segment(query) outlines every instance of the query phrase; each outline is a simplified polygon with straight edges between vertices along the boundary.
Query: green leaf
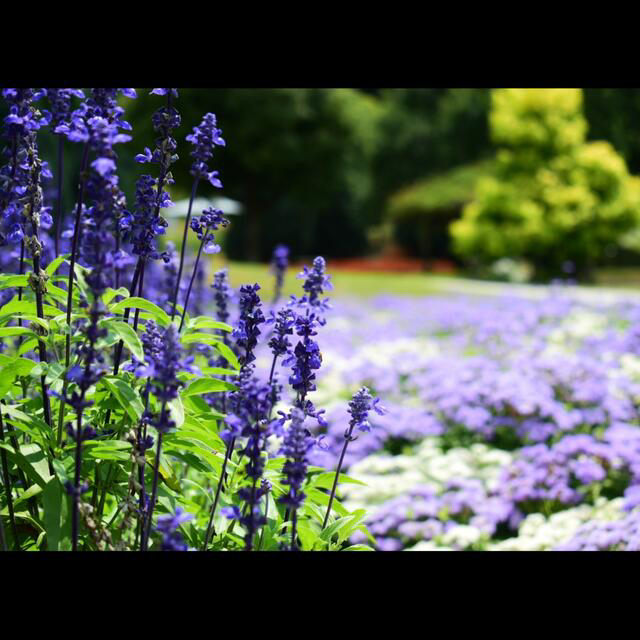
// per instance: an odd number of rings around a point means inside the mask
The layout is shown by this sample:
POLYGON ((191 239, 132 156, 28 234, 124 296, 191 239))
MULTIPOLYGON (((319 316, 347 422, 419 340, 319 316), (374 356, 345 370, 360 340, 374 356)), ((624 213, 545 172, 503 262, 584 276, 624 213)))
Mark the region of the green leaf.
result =
POLYGON ((33 438, 40 442, 43 446, 53 443, 54 433, 50 427, 42 420, 31 413, 28 414, 10 405, 2 405, 1 409, 4 416, 9 416, 15 428, 28 434, 33 438))
POLYGON ((168 405, 170 411, 171 419, 175 422, 177 429, 183 425, 185 418, 184 406, 183 406, 181 397, 179 396, 169 402, 168 405))
POLYGON ((108 318, 100 321, 99 326, 108 328, 116 333, 139 362, 145 362, 144 353, 141 341, 134 329, 128 324, 115 318, 108 318))
POLYGON ((0 369, 0 397, 4 397, 14 383, 17 377, 22 376, 27 376, 36 365, 37 363, 27 358, 16 357, 8 363, 1 366, 0 369))
POLYGON ((237 357, 228 345, 227 345, 222 342, 217 342, 214 346, 218 353, 227 360, 227 362, 237 369, 240 369, 240 365, 237 357))
POLYGON ((100 382, 104 384, 117 400, 120 405, 127 413, 131 418, 135 422, 139 421, 144 410, 144 407, 139 395, 129 384, 119 377, 113 376, 105 376, 101 378, 100 382))
POLYGON ((48 480, 49 476, 45 479, 36 469, 32 463, 28 460, 22 452, 19 453, 14 451, 12 447, 5 443, 0 442, 0 448, 5 449, 7 452, 9 459, 20 467, 31 480, 35 482, 43 488, 48 480))
POLYGON ((181 342, 183 345, 195 343, 212 345, 216 345, 221 342, 221 338, 208 333, 197 332, 195 333, 186 333, 181 336, 181 342))
POLYGON ((236 391, 237 387, 231 383, 223 380, 211 378, 199 378, 190 383, 181 393, 182 396, 198 395, 208 393, 220 391, 236 391))
POLYGON ((312 550, 319 540, 319 533, 309 520, 305 520, 299 519, 297 525, 297 530, 304 550, 312 550))
MULTIPOLYGON (((314 488, 310 488, 305 491, 311 500, 324 506, 328 506, 330 496, 314 488)), ((335 496, 332 505, 332 509, 334 510, 342 516, 348 516, 349 512, 344 508, 335 496)))
POLYGON ((27 275, 0 275, 0 289, 3 289, 15 287, 26 287, 28 284, 27 275))
POLYGON ((228 369, 217 367, 201 367, 201 372, 206 375, 224 375, 237 376, 239 373, 239 371, 234 369, 228 369))
POLYGON ((231 332, 233 328, 229 324, 222 322, 214 320, 206 316, 199 316, 190 320, 188 327, 189 330, 194 329, 203 329, 207 328, 216 329, 222 330, 227 332, 231 332))
POLYGON ((21 335, 31 334, 32 336, 36 334, 32 330, 22 327, 0 327, 0 338, 21 335))
MULTIPOLYGON (((67 501, 63 499, 63 488, 60 481, 57 477, 52 477, 43 490, 43 522, 47 537, 47 550, 57 552, 62 534, 64 516, 67 510, 67 501)), ((53 463, 57 462, 61 465, 60 460, 53 463)))
POLYGON ((22 344, 18 350, 18 355, 22 355, 30 351, 34 350, 37 346, 38 342, 38 338, 32 338, 22 343, 22 344))
POLYGON ((363 544, 356 544, 343 549, 343 551, 375 551, 375 550, 367 545, 363 544))
POLYGON ((54 274, 60 266, 69 256, 69 254, 65 254, 59 256, 52 261, 45 269, 46 273, 50 276, 54 274))
POLYGON ((336 521, 324 529, 320 535, 321 538, 327 542, 331 542, 334 535, 337 535, 339 545, 343 542, 356 530, 359 525, 361 520, 365 517, 366 513, 365 509, 358 509, 348 516, 337 519, 336 521))
POLYGON ((112 288, 108 288, 102 296, 102 301, 107 307, 113 299, 118 296, 121 296, 125 298, 129 298, 129 291, 125 287, 121 287, 116 290, 112 288))
POLYGON ((166 312, 158 306, 151 302, 143 298, 135 297, 131 297, 120 301, 110 306, 109 310, 113 313, 120 313, 129 308, 141 309, 149 312, 156 318, 161 325, 168 326, 171 322, 170 318, 166 312))
POLYGON ((84 444, 83 449, 87 456, 95 459, 104 460, 115 460, 126 461, 130 459, 130 454, 131 444, 120 440, 103 440, 97 441, 88 441, 84 444))
POLYGON ((15 507, 25 501, 36 495, 40 494, 44 490, 41 486, 37 484, 33 484, 13 502, 14 507, 15 507))
MULTIPOLYGON (((312 477, 310 481, 310 486, 322 488, 331 489, 335 478, 335 472, 325 472, 312 477)), ((362 486, 367 486, 365 483, 360 481, 345 474, 339 474, 338 484, 344 483, 349 484, 356 484, 362 486)))

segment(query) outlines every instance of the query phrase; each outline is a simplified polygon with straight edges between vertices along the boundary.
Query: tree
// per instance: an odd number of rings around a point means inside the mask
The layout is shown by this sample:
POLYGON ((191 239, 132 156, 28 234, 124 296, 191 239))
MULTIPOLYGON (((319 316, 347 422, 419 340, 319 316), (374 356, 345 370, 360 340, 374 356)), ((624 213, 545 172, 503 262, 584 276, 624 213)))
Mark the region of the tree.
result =
POLYGON ((501 89, 493 91, 490 123, 492 138, 499 148, 496 161, 496 174, 479 180, 474 200, 464 210, 462 219, 453 223, 451 228, 455 249, 472 264, 483 265, 502 257, 525 259, 533 263, 538 279, 559 274, 569 261, 578 274, 585 276, 619 241, 621 236, 638 225, 639 181, 631 177, 624 161, 607 142, 585 142, 587 124, 582 111, 582 91, 578 89, 501 89))

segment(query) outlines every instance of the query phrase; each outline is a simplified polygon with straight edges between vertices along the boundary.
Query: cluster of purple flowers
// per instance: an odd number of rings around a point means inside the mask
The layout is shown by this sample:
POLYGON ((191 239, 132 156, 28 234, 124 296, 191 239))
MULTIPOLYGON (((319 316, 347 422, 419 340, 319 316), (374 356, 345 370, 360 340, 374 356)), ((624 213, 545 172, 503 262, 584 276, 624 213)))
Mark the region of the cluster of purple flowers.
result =
POLYGON ((261 308, 261 301, 257 292, 261 289, 257 283, 253 285, 245 285, 241 287, 239 292, 240 296, 239 303, 240 316, 237 325, 232 334, 238 348, 244 349, 244 353, 239 356, 239 361, 243 366, 255 361, 254 350, 258 343, 258 337, 261 332, 258 326, 266 321, 261 308))
POLYGON ((225 227, 229 224, 229 220, 225 218, 222 211, 215 208, 209 207, 203 211, 200 217, 194 216, 191 220, 190 224, 191 228, 196 234, 198 238, 203 243, 203 251, 208 254, 218 253, 221 249, 219 245, 215 244, 215 238, 212 232, 217 230, 220 226, 225 227))
MULTIPOLYGON (((158 134, 153 152, 149 148, 145 148, 143 153, 135 156, 138 163, 153 163, 159 165, 159 178, 154 178, 147 174, 140 176, 136 186, 136 204, 133 216, 125 215, 120 220, 120 230, 131 233, 132 253, 146 259, 162 259, 167 263, 170 257, 165 253, 158 253, 154 236, 164 234, 168 223, 159 213, 160 209, 172 206, 169 193, 164 189, 165 185, 173 184, 174 180, 170 172, 170 166, 178 160, 177 150, 177 142, 172 136, 173 131, 180 126, 181 120, 179 113, 169 102, 169 106, 159 108, 152 116, 153 129, 158 134)), ((177 91, 168 89, 154 89, 151 94, 177 96, 177 91)))
POLYGON ((192 143, 193 147, 191 154, 194 159, 191 169, 191 173, 196 180, 204 179, 208 181, 215 187, 222 188, 222 184, 218 177, 218 171, 210 171, 207 163, 213 155, 214 146, 225 146, 225 142, 221 135, 222 131, 217 126, 216 116, 212 113, 207 113, 204 117, 200 125, 193 128, 193 133, 187 136, 186 140, 192 143))

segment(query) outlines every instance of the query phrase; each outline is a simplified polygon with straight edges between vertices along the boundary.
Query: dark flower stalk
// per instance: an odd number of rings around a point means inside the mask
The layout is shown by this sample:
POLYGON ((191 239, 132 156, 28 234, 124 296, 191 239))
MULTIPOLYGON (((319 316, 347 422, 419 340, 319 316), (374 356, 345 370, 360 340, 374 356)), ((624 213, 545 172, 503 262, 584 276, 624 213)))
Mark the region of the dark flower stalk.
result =
POLYGON ((315 440, 307 429, 302 426, 306 417, 303 411, 294 407, 290 413, 291 424, 286 433, 280 453, 286 457, 286 461, 283 467, 283 472, 286 477, 282 482, 289 487, 288 491, 279 499, 279 503, 285 506, 291 514, 292 524, 290 551, 298 550, 297 541, 297 512, 306 497, 301 488, 305 480, 309 462, 307 457, 309 452, 315 445, 315 440))
POLYGON ((209 542, 213 521, 226 471, 226 467, 235 445, 236 438, 242 433, 242 429, 254 422, 265 418, 268 409, 265 405, 265 399, 268 403, 270 387, 259 388, 252 378, 254 368, 251 364, 255 358, 253 351, 257 345, 257 339, 260 334, 259 325, 265 322, 261 307, 261 302, 257 292, 261 287, 257 284, 240 287, 240 316, 237 327, 232 334, 238 347, 245 350, 244 355, 239 357, 241 368, 237 381, 238 391, 231 393, 229 399, 232 413, 226 419, 228 428, 220 434, 227 444, 223 465, 219 479, 202 550, 206 550, 209 542))
MULTIPOLYGON (((71 99, 73 95, 84 100, 84 93, 79 89, 70 89, 48 88, 46 91, 51 110, 50 125, 53 131, 61 125, 68 125, 71 114, 71 99)), ((57 207, 58 213, 54 238, 55 256, 60 255, 60 234, 62 225, 63 215, 62 187, 63 181, 64 133, 61 131, 53 134, 58 138, 57 171, 57 207)))
MULTIPOLYGON (((12 485, 9 473, 8 461, 5 449, 0 449, 0 460, 2 467, 3 484, 7 500, 7 507, 14 538, 14 543, 16 550, 19 550, 19 541, 13 506, 12 491, 12 485)), ((4 429, 1 408, 0 409, 0 442, 4 443, 4 429)), ((6 551, 6 542, 3 536, 3 545, 6 551)))
MULTIPOLYGON (((151 390, 154 395, 161 403, 161 410, 159 416, 155 419, 150 419, 149 423, 157 430, 158 434, 152 494, 141 541, 141 551, 147 550, 152 523, 153 513, 157 499, 160 458, 163 436, 175 427, 175 423, 171 419, 167 405, 178 396, 179 390, 182 384, 176 375, 186 367, 181 359, 183 354, 178 334, 174 325, 170 326, 150 338, 155 342, 155 347, 149 349, 149 366, 148 373, 152 379, 151 390)), ((155 329, 152 324, 151 331, 155 329)))
MULTIPOLYGON (((43 306, 43 294, 46 289, 47 274, 40 269, 40 259, 43 247, 37 235, 43 213, 41 179, 53 177, 46 162, 42 162, 39 157, 36 138, 39 127, 48 123, 48 118, 35 108, 33 103, 45 94, 29 89, 3 89, 3 95, 10 105, 9 114, 5 119, 4 133, 12 142, 12 164, 9 180, 3 180, 6 195, 2 221, 6 232, 0 236, 0 242, 21 243, 20 274, 24 267, 25 248, 32 254, 34 272, 29 277, 29 283, 36 295, 36 310, 38 318, 44 319, 43 306)), ((45 421, 51 427, 50 404, 46 382, 46 373, 41 376, 42 399, 45 421)), ((47 364, 47 355, 46 346, 43 340, 38 340, 39 361, 47 364)), ((22 288, 18 289, 18 299, 22 298, 22 288)))
POLYGON ((86 330, 86 342, 80 349, 79 353, 83 359, 84 367, 77 365, 69 370, 67 377, 70 381, 76 383, 77 387, 73 392, 68 402, 76 411, 76 427, 75 431, 69 424, 67 431, 76 442, 75 457, 75 473, 73 486, 66 487, 72 496, 72 550, 77 551, 78 533, 78 509, 81 496, 88 489, 88 485, 80 486, 82 469, 82 442, 97 435, 95 430, 91 426, 82 427, 82 416, 85 408, 91 406, 92 402, 86 400, 87 391, 100 380, 105 371, 104 364, 104 358, 96 348, 96 344, 99 339, 107 335, 106 329, 99 329, 98 324, 100 316, 104 314, 105 310, 97 294, 94 298, 90 313, 90 322, 86 330))
POLYGON ((369 411, 372 409, 382 416, 386 411, 383 407, 378 406, 379 398, 373 399, 367 387, 362 387, 359 391, 354 394, 350 402, 348 411, 352 417, 350 421, 349 426, 345 431, 344 436, 345 440, 339 460, 331 493, 322 527, 324 529, 327 523, 336 491, 337 485, 345 454, 349 443, 357 438, 352 436, 355 426, 361 431, 369 432, 371 428, 368 419, 369 411))
POLYGON ((287 337, 293 334, 293 328, 296 322, 296 314, 291 308, 284 308, 279 310, 277 316, 271 310, 271 316, 267 323, 274 324, 274 329, 273 334, 268 343, 273 355, 268 384, 272 387, 272 397, 268 417, 270 420, 273 409, 278 399, 277 387, 274 383, 274 373, 278 357, 286 355, 290 357, 292 353, 292 345, 287 337))
MULTIPOLYGON (((136 97, 134 89, 97 89, 91 89, 91 95, 73 112, 68 120, 64 119, 55 127, 54 133, 67 137, 70 141, 84 143, 83 153, 79 178, 78 191, 67 287, 67 295, 65 357, 65 368, 69 369, 71 345, 71 318, 73 303, 73 286, 76 262, 79 256, 78 246, 83 222, 83 213, 89 227, 94 223, 102 227, 102 237, 106 242, 105 250, 111 249, 112 238, 104 223, 112 217, 117 218, 124 205, 124 196, 117 186, 118 181, 115 172, 116 155, 112 148, 114 144, 129 141, 131 136, 117 132, 119 129, 130 130, 131 126, 122 119, 123 109, 117 106, 116 98, 119 91, 127 97, 136 97), (88 210, 83 203, 86 195, 95 202, 101 203, 88 210), (89 151, 95 152, 96 158, 91 164, 92 171, 88 171, 89 151), (97 210, 100 219, 92 222, 91 215, 97 210), (104 206, 107 212, 102 212, 104 206)), ((62 437, 63 403, 61 403, 58 419, 58 445, 62 437)), ((66 397, 67 381, 65 377, 62 396, 66 397)), ((101 253, 102 248, 94 244, 94 252, 101 253)), ((112 268, 112 258, 105 268, 112 268)), ((59 218, 58 227, 63 221, 59 218)))
POLYGON ((200 217, 194 217, 191 221, 191 227, 201 241, 188 288, 186 293, 182 316, 179 328, 179 333, 182 329, 187 311, 189 299, 195 278, 198 271, 198 266, 202 251, 208 254, 218 253, 221 247, 215 243, 215 238, 213 234, 220 226, 225 227, 229 224, 228 219, 224 218, 221 210, 210 208, 206 208, 200 217))
MULTIPOLYGON (((175 317, 177 302, 184 263, 188 230, 190 223, 192 206, 200 179, 207 180, 216 188, 222 188, 222 184, 218 178, 218 171, 209 171, 208 162, 212 156, 215 146, 225 146, 225 142, 221 135, 222 131, 218 129, 215 115, 207 112, 200 125, 193 128, 193 133, 187 136, 186 140, 194 145, 191 154, 194 159, 190 172, 194 178, 183 235, 178 272, 172 304, 172 321, 175 317)), ((186 310, 186 303, 184 309, 186 310)))
MULTIPOLYGON (((140 176, 136 188, 136 211, 134 217, 129 214, 121 216, 118 227, 122 233, 131 230, 133 237, 133 253, 139 256, 130 288, 130 295, 134 295, 138 282, 143 276, 146 262, 150 259, 162 259, 167 263, 170 258, 169 253, 158 254, 154 238, 157 234, 163 234, 168 224, 160 214, 160 208, 172 206, 169 195, 164 189, 164 184, 173 184, 173 178, 169 169, 171 164, 179 159, 175 152, 177 144, 171 133, 181 122, 180 116, 176 109, 172 107, 172 97, 177 97, 177 90, 170 88, 157 88, 152 90, 150 94, 167 95, 167 107, 158 109, 152 116, 153 130, 159 133, 153 153, 146 147, 143 154, 136 155, 136 161, 140 163, 158 163, 160 168, 158 181, 147 175, 140 176)), ((124 345, 122 340, 117 343, 114 359, 114 376, 118 371, 124 345)), ((123 321, 128 323, 131 309, 127 308, 123 316, 123 321)), ((135 311, 134 330, 138 327, 139 309, 135 311)))

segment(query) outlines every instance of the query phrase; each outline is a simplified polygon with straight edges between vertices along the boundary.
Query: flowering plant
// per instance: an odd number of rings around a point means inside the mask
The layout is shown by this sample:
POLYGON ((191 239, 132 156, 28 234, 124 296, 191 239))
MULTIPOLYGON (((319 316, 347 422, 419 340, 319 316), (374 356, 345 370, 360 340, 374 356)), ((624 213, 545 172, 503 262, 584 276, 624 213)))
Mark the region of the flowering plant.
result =
MULTIPOLYGON (((191 198, 180 253, 160 244, 169 224, 160 209, 171 207, 172 164, 181 161, 176 152, 181 121, 177 88, 154 88, 161 104, 152 117, 156 143, 135 156, 150 169, 139 177, 132 200, 119 188, 117 146, 134 140, 121 101, 137 98, 134 89, 3 89, 10 111, 4 122, 4 165, 0 169, 1 260, 0 289, 0 464, 0 550, 287 550, 367 548, 347 542, 355 530, 372 539, 362 520, 363 512, 348 513, 334 494, 326 494, 335 475, 310 462, 309 454, 321 445, 308 429, 308 424, 324 422, 308 395, 315 390, 314 373, 322 363, 315 337, 328 305, 317 298, 329 285, 322 257, 304 271, 303 297, 270 313, 274 330, 266 334, 258 283, 241 286, 237 323, 227 322, 236 310, 226 272, 218 272, 207 290, 201 255, 220 251, 213 232, 229 223, 221 210, 211 208, 190 216, 199 181, 223 188, 217 172, 211 168, 214 148, 226 146, 214 114, 209 112, 186 139, 193 147, 191 198), (60 198, 65 142, 80 143, 82 156, 76 199, 69 217, 60 198), (46 126, 59 138, 59 156, 54 172, 38 153, 38 131, 46 126), (275 354, 268 379, 256 365, 254 349, 266 342, 275 354), (201 241, 195 261, 189 264, 185 249, 189 227, 201 241), (59 187, 51 205, 44 195, 41 182, 56 176, 59 187), (292 371, 286 391, 275 368, 277 360, 292 371), (288 338, 295 332, 301 339, 295 348, 288 338)), ((279 245, 274 266, 278 293, 285 278, 288 249, 279 245)), ((358 425, 366 425, 361 402, 358 425)))

